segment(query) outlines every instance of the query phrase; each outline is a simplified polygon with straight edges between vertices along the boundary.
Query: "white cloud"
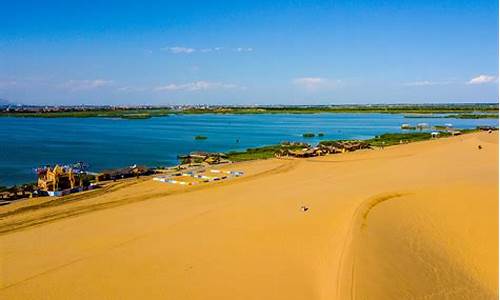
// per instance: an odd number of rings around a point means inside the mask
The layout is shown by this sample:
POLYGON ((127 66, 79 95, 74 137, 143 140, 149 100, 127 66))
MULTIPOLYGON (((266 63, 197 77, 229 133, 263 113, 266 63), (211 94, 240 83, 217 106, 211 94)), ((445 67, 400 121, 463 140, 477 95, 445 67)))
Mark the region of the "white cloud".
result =
POLYGON ((335 88, 338 84, 341 81, 337 80, 334 80, 325 78, 317 77, 300 77, 302 78, 297 78, 293 80, 293 83, 298 86, 304 88, 311 90, 322 89, 328 89, 335 88))
POLYGON ((73 91, 90 90, 109 86, 113 84, 113 81, 109 80, 97 79, 93 79, 95 80, 70 80, 64 83, 61 87, 73 91))
POLYGON ((125 86, 121 86, 123 87, 118 87, 116 90, 120 92, 139 92, 146 91, 149 89, 147 88, 141 87, 125 86))
POLYGON ((232 89, 243 88, 237 85, 225 83, 216 82, 200 81, 185 83, 179 84, 171 83, 163 86, 159 86, 154 89, 156 91, 199 91, 203 90, 226 89, 232 89))
POLYGON ((167 51, 168 51, 174 54, 190 54, 196 51, 196 49, 192 48, 176 46, 172 46, 174 47, 166 47, 161 49, 167 51))
POLYGON ((497 79, 495 76, 487 75, 483 75, 485 74, 472 78, 469 82, 468 80, 467 84, 475 84, 473 85, 489 83, 497 81, 497 79))
POLYGON ((235 49, 235 51, 240 52, 252 52, 253 50, 253 48, 247 47, 248 48, 239 47, 235 49))
POLYGON ((203 53, 214 52, 220 51, 224 48, 220 47, 216 47, 214 48, 203 48, 199 50, 199 51, 203 53))
POLYGON ((444 85, 452 83, 449 81, 432 81, 424 80, 422 81, 418 81, 405 83, 404 85, 407 86, 427 86, 444 85))

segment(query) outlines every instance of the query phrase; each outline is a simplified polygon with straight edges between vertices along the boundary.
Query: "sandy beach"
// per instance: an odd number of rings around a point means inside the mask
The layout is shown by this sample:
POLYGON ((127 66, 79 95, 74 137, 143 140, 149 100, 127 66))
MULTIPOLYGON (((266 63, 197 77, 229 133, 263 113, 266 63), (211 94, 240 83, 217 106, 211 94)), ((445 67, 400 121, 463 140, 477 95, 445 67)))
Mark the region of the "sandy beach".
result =
POLYGON ((154 181, 150 178, 132 179, 110 185, 102 189, 60 198, 31 199, 0 207, 0 299, 493 299, 498 298, 498 133, 481 132, 454 137, 389 147, 382 150, 370 150, 306 159, 272 159, 226 165, 224 169, 244 171, 244 176, 223 181, 194 186, 177 186, 154 181))

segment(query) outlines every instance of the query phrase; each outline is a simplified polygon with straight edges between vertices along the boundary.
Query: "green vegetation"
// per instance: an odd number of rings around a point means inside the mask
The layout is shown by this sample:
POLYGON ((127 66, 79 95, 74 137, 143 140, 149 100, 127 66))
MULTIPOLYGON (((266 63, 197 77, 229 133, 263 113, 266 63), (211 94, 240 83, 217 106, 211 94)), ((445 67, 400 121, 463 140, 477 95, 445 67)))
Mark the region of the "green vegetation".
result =
MULTIPOLYGON (((388 133, 369 139, 363 141, 369 143, 373 147, 389 146, 403 143, 407 143, 428 140, 432 138, 431 134, 426 132, 414 132, 410 133, 388 133)), ((319 143, 326 146, 334 145, 341 140, 326 140, 319 143)), ((452 133, 444 132, 439 132, 439 136, 442 137, 450 136, 452 133)), ((469 130, 459 130, 463 133, 468 133, 478 131, 474 129, 469 130)))
MULTIPOLYGON (((256 148, 250 148, 245 151, 237 152, 231 152, 227 153, 229 161, 242 161, 272 158, 277 151, 281 149, 286 148, 294 150, 303 148, 302 145, 287 146, 285 145, 272 145, 256 148)), ((381 145, 388 146, 398 144, 402 141, 405 143, 411 142, 422 141, 431 139, 431 133, 387 133, 389 134, 384 134, 371 139, 366 140, 371 146, 378 147, 383 146, 381 145)), ((326 140, 319 143, 326 146, 333 145, 340 140, 326 140)), ((439 136, 448 136, 451 134, 442 132, 439 136)))
POLYGON ((312 106, 259 106, 253 107, 231 106, 191 107, 188 108, 174 109, 167 107, 148 108, 94 107, 51 107, 48 112, 39 107, 24 107, 11 109, 11 108, 0 111, 0 116, 17 117, 67 118, 105 117, 110 118, 141 119, 153 117, 164 116, 171 114, 303 114, 326 113, 366 113, 417 114, 415 115, 406 115, 407 118, 440 118, 444 116, 435 116, 431 115, 443 113, 454 114, 460 118, 498 118, 498 104, 493 103, 491 104, 463 104, 407 105, 400 104, 388 105, 334 105, 312 106), (485 114, 476 114, 477 112, 490 113, 489 115, 485 114))
POLYGON ((237 152, 235 151, 227 153, 228 159, 235 162, 242 161, 254 160, 259 159, 265 159, 272 158, 278 150, 283 149, 289 149, 294 150, 303 148, 303 146, 297 145, 293 145, 291 146, 278 144, 280 145, 274 145, 266 146, 255 148, 250 148, 245 151, 241 151, 237 152))
POLYGON ((274 157, 274 153, 282 147, 279 145, 274 145, 272 146, 267 146, 256 148, 250 148, 245 151, 235 152, 231 152, 227 153, 229 160, 237 162, 238 161, 243 161, 259 159, 266 159, 274 157))
POLYGON ((107 118, 138 119, 145 119, 153 117, 166 116, 173 112, 169 109, 100 109, 99 110, 73 111, 62 111, 40 112, 1 112, 0 116, 9 117, 26 117, 49 118, 88 118, 92 117, 107 118))
MULTIPOLYGON (((375 147, 395 145, 396 144, 414 142, 428 140, 432 138, 430 133, 416 132, 418 133, 389 133, 374 137, 374 138, 366 140, 370 145, 375 147)), ((440 137, 446 136, 450 136, 452 134, 444 132, 440 132, 440 137)))
POLYGON ((435 115, 431 113, 427 114, 416 114, 404 115, 404 118, 416 119, 419 118, 443 118, 446 116, 435 115))
POLYGON ((462 113, 460 114, 438 115, 429 114, 427 115, 420 115, 422 114, 414 115, 405 115, 404 118, 447 118, 468 119, 498 119, 499 115, 498 114, 478 113, 462 113))
POLYGON ((260 114, 269 113, 268 109, 262 108, 256 108, 234 107, 213 107, 211 108, 189 108, 181 110, 174 112, 177 114, 260 114))
POLYGON ((151 115, 146 113, 142 114, 125 114, 121 116, 121 118, 126 119, 147 119, 151 118, 151 115))
POLYGON ((467 119, 498 119, 500 115, 496 114, 453 114, 455 115, 450 115, 446 116, 446 118, 450 118, 467 119))
POLYGON ((480 130, 476 128, 477 129, 460 129, 460 132, 463 134, 471 133, 475 132, 480 131, 480 130))
POLYGON ((95 175, 85 174, 81 176, 82 184, 84 187, 88 187, 91 183, 96 182, 96 177, 95 175))
POLYGON ((198 135, 193 138, 196 140, 206 140, 207 138, 207 137, 202 135, 198 135))
MULTIPOLYGON (((410 133, 389 133, 380 135, 370 139, 363 140, 368 143, 373 147, 377 147, 396 145, 401 143, 408 143, 429 140, 432 138, 431 133, 417 132, 410 133)), ((302 149, 304 145, 271 145, 257 148, 250 148, 245 151, 227 153, 229 160, 237 162, 238 161, 243 161, 261 159, 266 159, 274 157, 274 155, 278 150, 286 148, 293 150, 302 149)), ((346 140, 325 140, 318 143, 326 146, 335 145, 337 142, 346 140)), ((476 129, 461 129, 460 131, 464 134, 478 131, 476 129)), ((451 133, 445 132, 440 132, 440 137, 444 137, 451 136, 451 133)))
POLYGON ((274 107, 270 106, 248 107, 234 107, 230 106, 226 107, 190 108, 177 112, 183 114, 201 114, 206 113, 229 114, 271 114, 276 113, 302 114, 325 113, 412 113, 421 114, 444 113, 462 113, 485 112, 498 112, 498 104, 443 104, 411 105, 396 104, 392 105, 340 105, 306 106, 288 106, 274 107))
POLYGON ((324 135, 324 133, 320 132, 319 134, 318 132, 318 137, 323 137, 324 135))
POLYGON ((324 140, 319 142, 320 145, 329 146, 333 146, 337 144, 339 142, 344 140, 324 140))
POLYGON ((313 133, 304 133, 302 136, 305 138, 311 138, 315 137, 315 134, 313 133))

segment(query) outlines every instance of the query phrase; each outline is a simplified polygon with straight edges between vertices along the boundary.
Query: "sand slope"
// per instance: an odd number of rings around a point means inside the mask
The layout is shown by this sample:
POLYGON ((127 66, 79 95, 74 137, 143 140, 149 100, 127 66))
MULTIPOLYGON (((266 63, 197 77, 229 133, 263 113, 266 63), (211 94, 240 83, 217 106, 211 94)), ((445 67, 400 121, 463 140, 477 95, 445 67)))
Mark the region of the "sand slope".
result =
POLYGON ((148 180, 121 185, 102 193, 90 193, 67 202, 39 205, 35 211, 26 203, 0 209, 0 299, 87 299, 91 298, 122 299, 151 298, 178 299, 493 299, 498 297, 498 134, 479 133, 459 137, 305 160, 273 160, 245 163, 232 166, 247 173, 241 178, 202 187, 176 187, 148 180), (304 205, 310 208, 306 213, 299 208, 304 205))

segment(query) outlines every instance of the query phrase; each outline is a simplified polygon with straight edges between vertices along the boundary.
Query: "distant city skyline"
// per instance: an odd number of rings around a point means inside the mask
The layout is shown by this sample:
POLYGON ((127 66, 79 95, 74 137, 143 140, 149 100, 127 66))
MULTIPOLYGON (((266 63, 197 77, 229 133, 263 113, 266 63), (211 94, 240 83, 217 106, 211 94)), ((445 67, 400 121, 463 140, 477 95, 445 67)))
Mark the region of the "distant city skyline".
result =
POLYGON ((108 1, 104 4, 76 1, 65 3, 50 1, 36 3, 12 1, 4 4, 0 14, 0 98, 16 103, 40 105, 199 105, 300 105, 338 104, 403 103, 498 102, 498 1, 355 1, 204 1, 154 1, 149 3, 128 1, 108 1))

